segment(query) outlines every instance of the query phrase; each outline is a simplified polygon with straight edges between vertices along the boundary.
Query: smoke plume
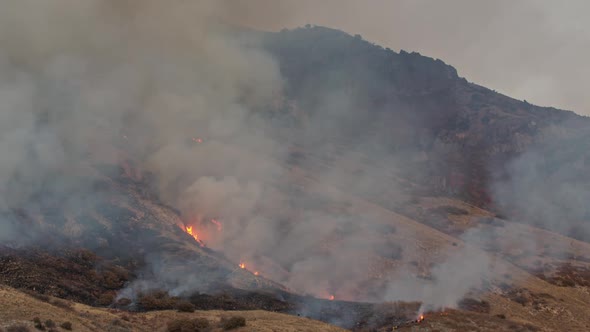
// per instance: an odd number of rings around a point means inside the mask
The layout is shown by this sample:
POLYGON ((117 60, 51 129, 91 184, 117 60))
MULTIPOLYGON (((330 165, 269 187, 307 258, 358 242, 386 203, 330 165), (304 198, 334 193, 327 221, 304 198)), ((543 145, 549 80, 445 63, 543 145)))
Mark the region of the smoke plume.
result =
MULTIPOLYGON (((18 0, 5 2, 0 17, 0 210, 8 212, 24 209, 33 214, 40 212, 46 200, 55 200, 74 217, 103 198, 96 195, 91 180, 98 176, 94 166, 132 160, 146 173, 153 174, 158 198, 179 210, 185 222, 202 230, 205 243, 230 258, 300 293, 354 300, 419 300, 434 307, 453 306, 467 290, 480 285, 482 277, 492 274, 485 254, 452 251, 445 261, 431 270, 435 281, 421 285, 411 278, 410 262, 421 259, 411 248, 402 246, 420 237, 404 228, 397 230, 392 218, 372 211, 360 197, 382 200, 386 204, 404 202, 396 181, 394 171, 407 166, 400 162, 422 158, 421 150, 405 144, 409 139, 397 130, 388 130, 386 123, 420 123, 419 115, 410 119, 367 109, 362 95, 355 95, 355 85, 339 76, 337 69, 324 77, 321 85, 299 91, 297 106, 285 105, 284 81, 276 59, 261 47, 256 34, 243 34, 219 18, 228 17, 226 4, 213 1, 100 0, 18 0), (383 258, 401 261, 404 275, 391 278, 375 268, 383 258), (296 166, 290 160, 295 145, 308 156, 296 166), (296 115, 284 119, 273 112, 282 107, 296 115), (376 279, 384 280, 382 287, 362 287, 376 279), (307 116, 297 117, 299 106, 308 108, 307 116), (290 128, 287 119, 297 122, 302 127, 290 128)), ((172 283, 171 279, 198 279, 197 275, 174 275, 155 255, 147 260, 155 274, 172 283)), ((0 240, 14 240, 19 228, 9 212, 0 218, 0 240)), ((370 64, 361 64, 357 79, 368 84, 381 84, 366 70, 370 64)), ((433 138, 422 130, 412 137, 419 143, 433 138)), ((175 293, 185 293, 187 284, 198 288, 198 282, 186 281, 183 289, 171 289, 175 293)))

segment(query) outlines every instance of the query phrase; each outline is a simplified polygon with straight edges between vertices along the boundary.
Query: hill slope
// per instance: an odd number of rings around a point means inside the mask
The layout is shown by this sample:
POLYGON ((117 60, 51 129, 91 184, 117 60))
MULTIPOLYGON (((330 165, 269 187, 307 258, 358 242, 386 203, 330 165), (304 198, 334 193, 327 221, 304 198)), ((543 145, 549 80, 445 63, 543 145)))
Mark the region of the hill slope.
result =
MULTIPOLYGON (((453 67, 415 53, 396 53, 338 31, 316 27, 276 33, 245 33, 246 50, 256 49, 254 60, 259 60, 261 46, 276 63, 283 81, 269 102, 251 101, 259 86, 247 80, 225 86, 224 75, 214 84, 192 90, 170 78, 189 84, 182 70, 157 67, 153 79, 165 86, 159 101, 146 108, 151 112, 165 105, 175 111, 155 120, 138 111, 123 115, 128 131, 82 145, 60 168, 38 178, 36 170, 24 167, 41 158, 35 144, 6 187, 16 189, 29 172, 35 176, 25 203, 2 208, 0 242, 0 281, 10 286, 92 305, 133 311, 139 331, 158 318, 176 317, 181 314, 143 311, 175 308, 181 300, 203 309, 242 310, 262 309, 306 316, 353 329, 413 329, 417 327, 493 330, 584 330, 590 326, 587 289, 590 285, 590 244, 566 236, 573 233, 583 241, 588 217, 586 173, 589 119, 565 111, 539 107, 503 96, 460 78, 453 67), (222 86, 222 102, 204 97, 222 86), (192 105, 216 111, 200 118, 192 105), (203 89, 202 100, 183 99, 203 89), (425 312, 427 321, 417 324, 416 316, 425 312), (554 198, 563 194, 572 204, 554 198), (166 129, 152 135, 160 123, 166 129), (551 174, 547 183, 538 182, 551 174)), ((76 306, 96 313, 104 324, 94 328, 83 314, 58 312, 6 287, 2 293, 53 317, 64 314, 81 326, 98 329, 120 312, 76 306)), ((305 323, 295 318, 254 312, 243 314, 261 323, 255 327, 264 328, 275 318, 291 327, 305 323)), ((19 316, 18 304, 1 313, 6 319, 31 320, 31 314, 19 316)), ((36 127, 51 122, 53 113, 46 110, 33 116, 36 127)), ((137 109, 144 110, 144 95, 140 95, 137 109)), ((199 312, 194 315, 217 316, 219 312, 199 312)), ((309 329, 331 327, 310 322, 309 329)), ((180 68, 200 67, 181 56, 189 64, 180 68)), ((78 137, 65 135, 68 145, 78 137)))

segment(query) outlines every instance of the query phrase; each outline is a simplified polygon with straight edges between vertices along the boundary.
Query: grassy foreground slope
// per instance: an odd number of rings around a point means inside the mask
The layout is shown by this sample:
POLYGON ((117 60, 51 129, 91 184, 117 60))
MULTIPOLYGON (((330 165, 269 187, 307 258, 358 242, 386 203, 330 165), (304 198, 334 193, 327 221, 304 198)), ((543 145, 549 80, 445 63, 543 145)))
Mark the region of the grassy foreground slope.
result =
MULTIPOLYGON (((253 311, 234 311, 230 312, 218 311, 197 311, 193 313, 182 313, 174 311, 157 311, 145 313, 135 313, 103 308, 97 308, 55 298, 38 299, 9 287, 0 286, 0 331, 16 326, 27 326, 31 331, 36 330, 34 326, 34 319, 38 317, 44 326, 47 319, 52 321, 58 326, 70 321, 73 331, 166 331, 169 323, 181 319, 206 318, 214 331, 223 329, 217 326, 222 317, 240 316, 246 318, 246 326, 234 331, 335 331, 346 331, 340 328, 324 323, 305 318, 259 310, 253 311)), ((61 326, 58 330, 64 330, 61 326)))

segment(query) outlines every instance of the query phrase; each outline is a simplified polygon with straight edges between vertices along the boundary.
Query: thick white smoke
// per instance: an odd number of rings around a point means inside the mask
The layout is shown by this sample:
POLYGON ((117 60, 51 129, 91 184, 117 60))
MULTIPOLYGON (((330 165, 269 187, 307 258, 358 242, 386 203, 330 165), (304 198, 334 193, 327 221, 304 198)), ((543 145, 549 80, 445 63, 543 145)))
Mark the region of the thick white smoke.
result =
MULTIPOLYGON (((208 245, 223 252, 231 259, 244 262, 299 292, 326 297, 331 294, 344 299, 418 299, 437 306, 452 306, 471 286, 476 286, 487 269, 487 261, 477 255, 459 254, 433 270, 438 282, 404 295, 392 285, 387 296, 381 294, 370 296, 359 292, 375 265, 375 250, 395 260, 408 261, 412 248, 400 248, 395 241, 404 239, 388 223, 366 211, 355 212, 337 190, 320 190, 321 183, 335 184, 354 195, 397 199, 397 188, 381 182, 397 164, 397 159, 380 146, 380 138, 364 134, 371 128, 356 128, 357 118, 367 115, 356 109, 356 101, 342 90, 313 91, 322 98, 306 129, 290 139, 301 140, 314 155, 329 154, 341 148, 329 138, 346 133, 352 140, 350 151, 339 156, 335 168, 322 168, 321 163, 311 165, 318 182, 284 166, 287 147, 277 143, 269 133, 276 133, 266 119, 269 106, 281 102, 283 82, 275 59, 217 19, 225 6, 214 1, 100 0, 17 0, 4 2, 0 17, 0 209, 9 210, 32 206, 39 195, 58 195, 65 200, 63 206, 75 214, 83 205, 77 200, 81 193, 91 194, 87 179, 93 175, 92 165, 117 162, 122 155, 137 162, 142 169, 154 174, 159 198, 179 209, 185 220, 201 230, 208 245), (214 218, 224 225, 220 233, 209 220, 214 218), (452 277, 460 266, 460 278, 452 277), (371 165, 364 174, 359 169, 371 165)), ((14 230, 6 218, 0 220, 1 236, 14 230)), ((155 271, 163 270, 161 262, 152 262, 155 271)), ((175 275, 160 271, 168 280, 175 275)))

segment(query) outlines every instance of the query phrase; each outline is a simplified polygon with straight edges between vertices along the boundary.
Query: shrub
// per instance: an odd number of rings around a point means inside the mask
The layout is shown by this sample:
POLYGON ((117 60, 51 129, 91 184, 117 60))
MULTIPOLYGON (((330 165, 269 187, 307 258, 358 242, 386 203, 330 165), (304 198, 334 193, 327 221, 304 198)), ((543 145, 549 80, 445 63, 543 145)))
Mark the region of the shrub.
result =
POLYGON ((115 298, 115 294, 108 292, 107 292, 100 295, 97 301, 97 304, 100 306, 108 306, 112 304, 115 298))
POLYGON ((49 328, 53 328, 57 326, 56 325, 55 322, 50 319, 49 319, 45 321, 45 326, 49 328))
POLYGON ((162 291, 157 291, 147 294, 140 294, 137 303, 141 309, 146 311, 157 310, 175 309, 178 299, 169 297, 167 293, 162 291))
POLYGON ((225 330, 229 330, 245 326, 246 324, 246 320, 244 317, 240 316, 233 316, 229 318, 223 317, 222 318, 220 322, 220 326, 225 330))
POLYGON ((30 329, 25 325, 15 325, 8 327, 6 330, 6 332, 30 332, 30 329))
POLYGON ((48 302, 50 301, 50 297, 47 295, 39 293, 35 291, 29 290, 24 290, 23 292, 43 302, 48 302))
POLYGON ((523 295, 517 295, 511 298, 514 302, 521 304, 522 306, 526 306, 529 302, 529 298, 523 295))
POLYGON ((207 329, 210 325, 208 320, 203 318, 198 318, 200 319, 195 319, 191 320, 187 319, 179 319, 169 322, 167 326, 167 332, 196 332, 201 331, 207 329))
POLYGON ((70 310, 72 309, 72 305, 70 302, 62 300, 56 299, 50 302, 50 303, 55 306, 58 307, 65 309, 70 310))
POLYGON ((181 301, 177 304, 176 309, 180 312, 187 312, 191 313, 195 311, 195 307, 192 303, 185 301, 181 301))
POLYGON ((71 331, 72 329, 72 323, 68 321, 65 322, 60 325, 61 329, 62 328, 66 330, 67 330, 71 331))
POLYGON ((118 300, 117 299, 116 306, 119 307, 124 307, 129 306, 132 302, 133 301, 128 298, 122 298, 118 300))
POLYGON ((33 320, 34 326, 37 330, 44 331, 46 330, 45 326, 44 326, 39 317, 34 317, 33 320))
POLYGON ((192 321, 197 328, 201 329, 205 329, 209 327, 210 325, 209 321, 207 319, 203 318, 197 318, 192 321))

